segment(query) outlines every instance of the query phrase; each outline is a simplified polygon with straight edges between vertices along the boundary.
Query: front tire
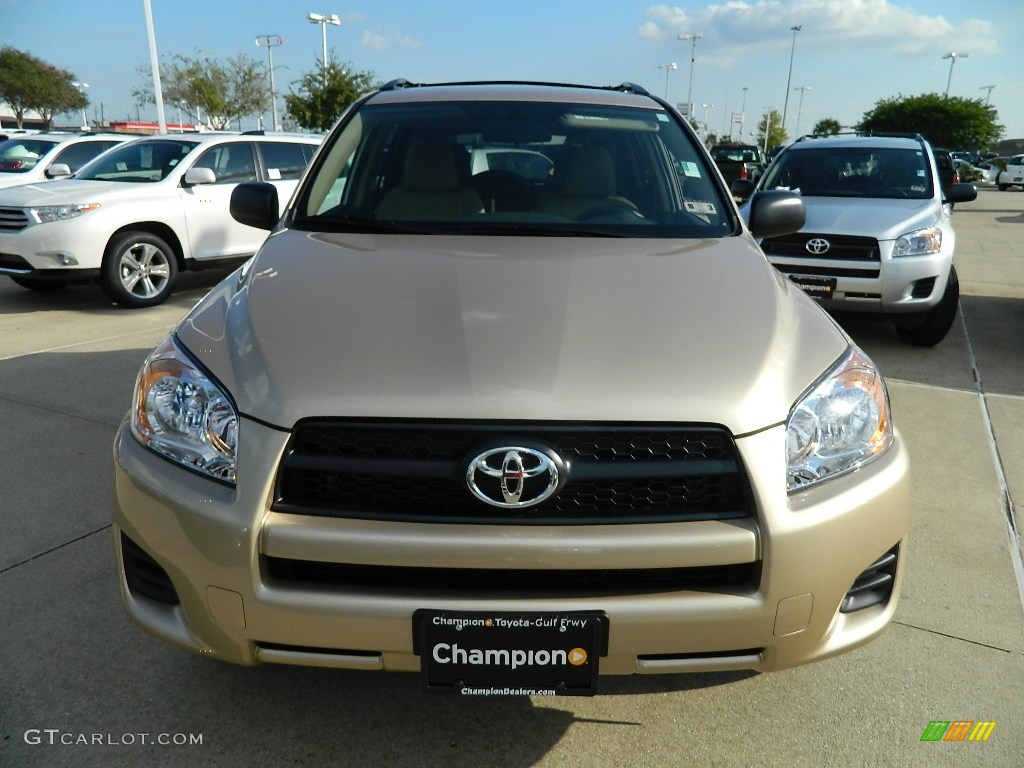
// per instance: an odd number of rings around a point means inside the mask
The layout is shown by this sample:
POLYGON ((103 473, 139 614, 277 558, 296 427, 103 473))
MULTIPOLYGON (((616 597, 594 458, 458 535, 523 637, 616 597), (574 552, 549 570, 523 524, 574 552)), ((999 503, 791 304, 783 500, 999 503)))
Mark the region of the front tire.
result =
POLYGON ((125 307, 139 308, 154 306, 163 302, 170 296, 177 273, 177 261, 173 249, 161 238, 146 232, 131 231, 122 233, 111 240, 103 261, 100 277, 101 288, 111 300, 125 307))
POLYGON ((904 342, 917 346, 934 346, 943 340, 948 333, 955 319, 959 306, 959 285, 958 278, 955 268, 951 266, 950 274, 947 283, 946 289, 938 304, 925 314, 923 322, 915 325, 897 325, 896 329, 899 336, 904 342))

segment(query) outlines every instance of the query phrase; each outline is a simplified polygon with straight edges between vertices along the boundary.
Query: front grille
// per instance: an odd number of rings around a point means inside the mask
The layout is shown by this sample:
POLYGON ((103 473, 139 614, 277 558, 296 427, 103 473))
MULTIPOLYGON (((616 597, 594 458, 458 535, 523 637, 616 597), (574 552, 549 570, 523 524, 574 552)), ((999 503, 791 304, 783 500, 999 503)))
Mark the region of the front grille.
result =
POLYGON ((281 581, 352 588, 379 588, 432 593, 447 590, 476 593, 512 593, 519 597, 547 597, 557 595, 580 597, 619 594, 646 594, 669 591, 756 588, 760 574, 760 563, 684 568, 564 570, 427 568, 372 566, 308 561, 271 557, 264 557, 268 575, 281 581))
POLYGON ((495 524, 603 524, 736 519, 751 517, 750 491, 731 435, 723 427, 703 425, 583 425, 576 423, 468 423, 309 420, 297 424, 277 475, 274 511, 289 513, 399 521, 495 524), (538 444, 558 454, 567 467, 567 481, 557 494, 532 508, 508 509, 485 504, 470 493, 465 478, 467 464, 484 449, 522 443, 538 444))
POLYGON ((799 232, 778 237, 765 238, 760 246, 768 257, 805 258, 818 260, 843 261, 880 262, 880 248, 877 239, 868 237, 799 232), (829 248, 825 254, 812 254, 807 249, 807 243, 814 239, 828 240, 829 248))
POLYGON ((29 218, 25 210, 21 208, 0 207, 0 231, 19 231, 27 227, 29 223, 29 218))

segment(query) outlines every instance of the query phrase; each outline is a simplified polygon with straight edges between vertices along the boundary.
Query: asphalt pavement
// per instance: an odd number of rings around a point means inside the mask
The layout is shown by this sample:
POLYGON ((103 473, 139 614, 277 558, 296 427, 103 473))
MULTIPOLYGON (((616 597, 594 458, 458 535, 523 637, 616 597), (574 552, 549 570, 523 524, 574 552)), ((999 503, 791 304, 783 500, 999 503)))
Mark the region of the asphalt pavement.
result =
POLYGON ((1024 192, 983 189, 976 201, 955 208, 962 311, 950 336, 934 349, 902 345, 888 324, 851 316, 840 320, 888 378, 896 421, 911 450, 914 500, 907 573, 895 621, 881 639, 852 653, 797 669, 766 675, 743 673, 604 678, 596 698, 462 699, 424 692, 416 675, 278 667, 239 668, 196 656, 154 640, 131 624, 119 603, 109 519, 113 500, 111 444, 129 402, 135 374, 144 357, 216 279, 211 273, 192 276, 170 302, 152 310, 126 311, 111 307, 97 288, 75 287, 56 294, 35 294, 0 279, 0 766, 218 766, 669 766, 998 766, 1024 766, 1024 578, 1019 531, 1024 519, 1024 192), (989 723, 986 741, 923 741, 932 723, 989 723))

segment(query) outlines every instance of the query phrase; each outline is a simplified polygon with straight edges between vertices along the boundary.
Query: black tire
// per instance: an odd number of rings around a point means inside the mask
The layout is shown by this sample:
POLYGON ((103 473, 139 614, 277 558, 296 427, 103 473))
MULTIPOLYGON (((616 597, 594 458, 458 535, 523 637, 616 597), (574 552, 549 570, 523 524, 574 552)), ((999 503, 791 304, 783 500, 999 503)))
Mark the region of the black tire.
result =
POLYGON ((1004 184, 998 184, 997 187, 999 191, 1006 191, 1010 185, 1004 184))
POLYGON ((58 279, 50 279, 19 276, 11 275, 11 279, 18 285, 27 289, 39 292, 55 292, 64 289, 69 285, 69 281, 58 279))
POLYGON ((912 325, 897 324, 897 333, 904 342, 917 346, 934 346, 943 340, 948 333, 954 322, 959 306, 959 287, 958 278, 955 267, 951 268, 945 292, 937 305, 924 315, 923 322, 912 325))
POLYGON ((163 302, 170 296, 177 274, 177 261, 173 249, 161 238, 149 233, 137 231, 128 231, 115 236, 108 245, 101 269, 100 286, 109 298, 121 306, 137 308, 154 306, 163 302))

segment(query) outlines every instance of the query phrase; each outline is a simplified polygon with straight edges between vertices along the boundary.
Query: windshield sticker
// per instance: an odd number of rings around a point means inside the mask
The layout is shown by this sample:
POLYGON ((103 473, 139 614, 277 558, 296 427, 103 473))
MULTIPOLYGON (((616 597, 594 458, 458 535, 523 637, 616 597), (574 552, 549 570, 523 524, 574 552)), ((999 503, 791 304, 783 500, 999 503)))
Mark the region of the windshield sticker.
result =
POLYGON ((715 205, 709 202, 701 201, 690 201, 688 200, 684 202, 685 210, 693 214, 700 215, 716 215, 716 209, 715 205))
POLYGON ((681 169, 684 175, 690 177, 700 178, 699 168, 696 163, 689 161, 681 161, 680 163, 681 169))

